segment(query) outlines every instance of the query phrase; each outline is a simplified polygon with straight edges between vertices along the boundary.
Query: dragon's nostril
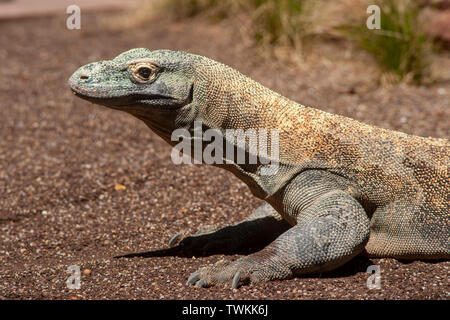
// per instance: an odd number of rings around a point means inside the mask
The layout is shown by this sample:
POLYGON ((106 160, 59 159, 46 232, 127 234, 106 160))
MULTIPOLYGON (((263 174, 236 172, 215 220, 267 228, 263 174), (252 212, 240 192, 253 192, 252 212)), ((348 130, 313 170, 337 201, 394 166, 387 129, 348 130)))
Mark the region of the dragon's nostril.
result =
POLYGON ((89 77, 85 75, 81 75, 80 78, 81 80, 85 80, 89 78, 89 77))

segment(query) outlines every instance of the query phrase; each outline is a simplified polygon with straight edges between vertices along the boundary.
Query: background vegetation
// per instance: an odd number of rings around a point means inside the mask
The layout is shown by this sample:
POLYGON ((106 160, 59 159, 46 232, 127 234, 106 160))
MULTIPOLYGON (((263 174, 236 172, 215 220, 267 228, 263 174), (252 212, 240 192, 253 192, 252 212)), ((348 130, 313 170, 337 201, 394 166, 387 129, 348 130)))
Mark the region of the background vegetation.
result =
POLYGON ((332 37, 352 41, 360 48, 371 54, 380 67, 381 71, 390 75, 392 80, 420 83, 432 81, 429 70, 432 50, 432 41, 423 30, 420 18, 421 0, 355 0, 351 1, 301 0, 144 0, 142 7, 133 17, 133 23, 143 22, 156 15, 169 16, 174 19, 179 19, 203 16, 214 22, 232 21, 234 26, 238 25, 241 32, 268 52, 283 48, 288 56, 305 54, 304 48, 312 43, 309 39, 321 37, 332 37), (366 27, 366 20, 369 15, 366 10, 370 4, 377 4, 381 10, 381 30, 371 30, 366 27))

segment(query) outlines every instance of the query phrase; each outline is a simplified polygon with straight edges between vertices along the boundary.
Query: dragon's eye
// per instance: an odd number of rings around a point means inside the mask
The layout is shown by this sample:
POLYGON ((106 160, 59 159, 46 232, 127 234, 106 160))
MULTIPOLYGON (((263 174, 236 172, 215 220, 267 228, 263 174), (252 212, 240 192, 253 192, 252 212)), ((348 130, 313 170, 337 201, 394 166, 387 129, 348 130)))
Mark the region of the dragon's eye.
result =
POLYGON ((139 82, 144 83, 154 79, 156 74, 156 69, 158 68, 154 65, 146 62, 140 62, 133 64, 129 65, 130 70, 131 69, 133 77, 139 82))
POLYGON ((144 79, 149 79, 152 73, 152 70, 150 68, 146 67, 142 67, 138 69, 138 72, 139 76, 143 78, 144 79))

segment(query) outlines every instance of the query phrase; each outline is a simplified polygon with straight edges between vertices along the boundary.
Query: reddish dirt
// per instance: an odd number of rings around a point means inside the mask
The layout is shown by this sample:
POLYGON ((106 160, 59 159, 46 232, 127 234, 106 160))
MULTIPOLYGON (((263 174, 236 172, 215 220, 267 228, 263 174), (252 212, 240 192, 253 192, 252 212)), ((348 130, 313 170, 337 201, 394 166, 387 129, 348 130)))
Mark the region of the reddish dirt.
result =
MULTIPOLYGON (((229 173, 209 166, 175 166, 170 159, 170 147, 137 120, 126 114, 93 105, 74 97, 66 84, 68 77, 80 66, 92 61, 111 58, 125 50, 136 47, 181 49, 205 55, 231 65, 267 86, 297 101, 372 124, 424 136, 450 137, 450 82, 441 82, 429 87, 415 87, 403 84, 381 87, 377 83, 377 70, 368 56, 349 50, 348 44, 332 41, 319 50, 322 58, 308 58, 300 67, 260 56, 257 48, 249 47, 222 25, 210 25, 199 20, 181 22, 153 21, 140 28, 110 32, 98 24, 96 14, 88 14, 83 17, 82 31, 70 31, 65 28, 65 16, 0 22, 0 151, 0 297, 10 299, 449 299, 449 262, 402 262, 392 259, 367 259, 360 257, 329 275, 256 284, 235 290, 219 287, 196 289, 185 285, 188 275, 200 267, 223 258, 234 259, 238 256, 215 256, 196 258, 177 257, 118 259, 111 258, 118 254, 166 247, 170 237, 181 230, 193 232, 205 223, 221 226, 240 221, 262 202, 251 195, 246 186, 229 173), (380 265, 382 289, 368 290, 366 268, 372 264, 380 265), (82 270, 81 289, 67 289, 67 267, 77 264, 82 270), (115 184, 123 184, 126 190, 115 190, 115 184)), ((444 71, 450 60, 444 57, 441 67, 444 71)))

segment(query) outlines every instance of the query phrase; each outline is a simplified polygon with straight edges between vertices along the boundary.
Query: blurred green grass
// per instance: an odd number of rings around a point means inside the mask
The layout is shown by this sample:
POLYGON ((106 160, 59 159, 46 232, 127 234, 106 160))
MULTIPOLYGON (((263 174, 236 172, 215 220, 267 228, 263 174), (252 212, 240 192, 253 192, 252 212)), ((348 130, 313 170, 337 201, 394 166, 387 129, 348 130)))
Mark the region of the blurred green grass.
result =
POLYGON ((420 8, 417 0, 360 0, 331 2, 324 0, 144 0, 139 13, 145 21, 147 11, 153 14, 162 14, 178 19, 188 18, 202 15, 216 21, 232 20, 241 17, 241 21, 245 27, 245 32, 254 42, 267 48, 287 47, 298 53, 302 53, 303 44, 308 37, 324 31, 339 37, 353 41, 361 48, 371 54, 378 63, 383 71, 393 75, 395 80, 403 80, 409 82, 421 83, 430 77, 429 70, 431 55, 432 42, 424 32, 419 21, 420 8), (371 4, 375 4, 380 7, 381 19, 381 29, 367 29, 366 20, 369 16, 364 9, 371 4), (340 11, 335 9, 341 5, 340 11))
POLYGON ((364 24, 341 26, 340 28, 345 36, 356 41, 363 49, 373 55, 383 69, 393 73, 400 79, 410 80, 420 83, 428 76, 431 52, 431 41, 426 35, 419 22, 419 6, 413 1, 380 0, 375 2, 380 8, 380 29, 369 30, 364 24))
POLYGON ((254 40, 259 43, 272 45, 279 44, 288 44, 295 47, 297 40, 304 32, 304 28, 302 22, 302 16, 304 0, 162 0, 162 7, 163 11, 178 19, 186 17, 192 17, 203 14, 213 18, 221 20, 236 16, 245 16, 249 23, 250 28, 248 30, 254 40))

